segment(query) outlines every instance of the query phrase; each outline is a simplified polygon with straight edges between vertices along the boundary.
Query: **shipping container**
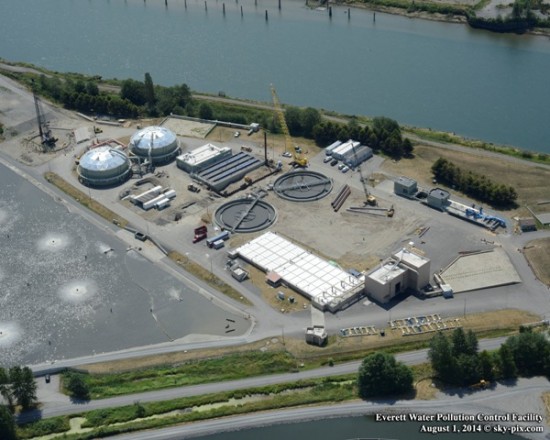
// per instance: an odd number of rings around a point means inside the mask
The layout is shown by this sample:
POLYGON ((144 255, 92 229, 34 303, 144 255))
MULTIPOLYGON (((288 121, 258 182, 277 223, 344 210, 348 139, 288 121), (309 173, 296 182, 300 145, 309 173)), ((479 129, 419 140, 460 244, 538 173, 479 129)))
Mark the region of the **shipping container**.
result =
POLYGON ((217 241, 221 240, 223 241, 228 239, 230 235, 229 231, 225 231, 211 238, 207 239, 207 243, 206 241, 208 247, 212 248, 214 243, 217 241))

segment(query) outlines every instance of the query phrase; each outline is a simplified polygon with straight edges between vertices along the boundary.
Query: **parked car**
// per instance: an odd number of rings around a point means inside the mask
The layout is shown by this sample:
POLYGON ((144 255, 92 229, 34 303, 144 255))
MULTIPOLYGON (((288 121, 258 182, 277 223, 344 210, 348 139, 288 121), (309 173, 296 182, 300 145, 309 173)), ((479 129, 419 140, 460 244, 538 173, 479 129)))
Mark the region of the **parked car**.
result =
POLYGON ((333 159, 330 163, 331 166, 336 166, 334 165, 338 164, 338 160, 337 159, 333 159))
POLYGON ((284 157, 288 157, 286 158, 291 157, 292 157, 292 154, 289 152, 285 152, 281 155, 284 157))
POLYGON ((345 166, 341 169, 342 173, 346 173, 351 169, 347 166, 345 166))
POLYGON ((234 133, 234 137, 237 138, 240 136, 240 131, 235 131, 234 133))
POLYGON ((324 163, 327 163, 333 160, 332 157, 328 156, 326 156, 323 160, 324 163))
POLYGON ((51 379, 50 374, 46 374, 45 377, 45 381, 46 383, 50 383, 51 379))
POLYGON ((342 163, 341 162, 338 166, 339 171, 340 170, 343 170, 344 167, 346 167, 346 165, 342 163))

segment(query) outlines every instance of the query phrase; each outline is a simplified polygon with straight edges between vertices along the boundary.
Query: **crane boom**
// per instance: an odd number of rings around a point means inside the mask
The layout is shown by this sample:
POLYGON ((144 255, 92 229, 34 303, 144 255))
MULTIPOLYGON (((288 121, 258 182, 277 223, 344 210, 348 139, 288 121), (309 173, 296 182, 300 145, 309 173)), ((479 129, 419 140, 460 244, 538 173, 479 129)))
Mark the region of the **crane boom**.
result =
POLYGON ((291 136, 287 125, 283 110, 274 86, 271 83, 271 92, 274 106, 277 117, 280 125, 285 137, 285 153, 290 152, 292 153, 294 160, 294 164, 299 166, 306 167, 308 164, 308 160, 303 156, 297 153, 298 147, 292 148, 291 136))
POLYGON ((354 145, 352 142, 352 148, 357 166, 358 171, 360 176, 360 180, 362 184, 366 199, 364 204, 368 204, 374 206, 377 204, 376 198, 369 192, 365 178, 363 176, 361 169, 361 165, 358 160, 357 153, 354 145))

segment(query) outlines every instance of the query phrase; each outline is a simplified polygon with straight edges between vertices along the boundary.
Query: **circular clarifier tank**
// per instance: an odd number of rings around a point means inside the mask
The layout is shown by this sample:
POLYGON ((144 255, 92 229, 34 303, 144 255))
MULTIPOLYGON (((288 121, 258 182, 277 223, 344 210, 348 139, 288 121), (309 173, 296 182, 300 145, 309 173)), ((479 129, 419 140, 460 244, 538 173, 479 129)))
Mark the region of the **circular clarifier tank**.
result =
POLYGON ((287 200, 299 202, 305 202, 318 200, 323 198, 329 194, 333 187, 332 180, 320 173, 307 170, 302 170, 288 173, 283 175, 276 180, 274 184, 273 189, 278 196, 287 200))
POLYGON ((142 129, 135 133, 130 140, 129 147, 133 153, 143 159, 151 158, 153 164, 159 164, 168 162, 175 158, 180 152, 179 144, 176 135, 170 130, 164 127, 156 126, 151 126, 142 129))
POLYGON ((70 237, 68 235, 60 233, 48 233, 39 240, 37 246, 40 251, 46 251, 57 252, 62 250, 66 248, 70 245, 71 241, 70 237))
POLYGON ((18 324, 13 321, 9 321, 5 322, 0 320, 0 348, 5 348, 9 347, 19 341, 22 337, 22 330, 18 324))
POLYGON ((216 223, 222 228, 229 231, 242 233, 253 232, 265 229, 275 223, 277 216, 275 208, 271 205, 261 200, 257 200, 254 198, 246 198, 228 202, 219 207, 216 211, 215 216, 216 223))
POLYGON ((78 304, 84 302, 94 296, 97 292, 97 285, 93 280, 85 279, 83 280, 74 280, 62 286, 59 290, 59 295, 61 299, 67 302, 78 304))

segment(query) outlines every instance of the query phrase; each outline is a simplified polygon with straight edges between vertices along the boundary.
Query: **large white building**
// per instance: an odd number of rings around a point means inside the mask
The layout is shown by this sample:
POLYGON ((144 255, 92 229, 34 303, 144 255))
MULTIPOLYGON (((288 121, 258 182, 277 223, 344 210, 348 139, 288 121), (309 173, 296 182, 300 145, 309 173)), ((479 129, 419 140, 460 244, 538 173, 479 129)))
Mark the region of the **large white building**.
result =
POLYGON ((272 232, 268 232, 234 250, 234 253, 263 271, 279 275, 283 282, 294 290, 311 300, 312 304, 320 309, 335 312, 356 300, 364 291, 364 276, 356 277, 272 232))
POLYGON ((177 164, 178 167, 189 173, 196 173, 206 168, 211 165, 219 162, 231 156, 232 152, 231 148, 227 147, 219 147, 213 144, 208 143, 191 151, 184 153, 176 158, 177 164))
POLYGON ((430 260, 407 249, 402 249, 385 260, 368 274, 365 280, 366 294, 379 303, 386 303, 399 294, 404 292, 408 289, 419 291, 430 282, 430 260))

